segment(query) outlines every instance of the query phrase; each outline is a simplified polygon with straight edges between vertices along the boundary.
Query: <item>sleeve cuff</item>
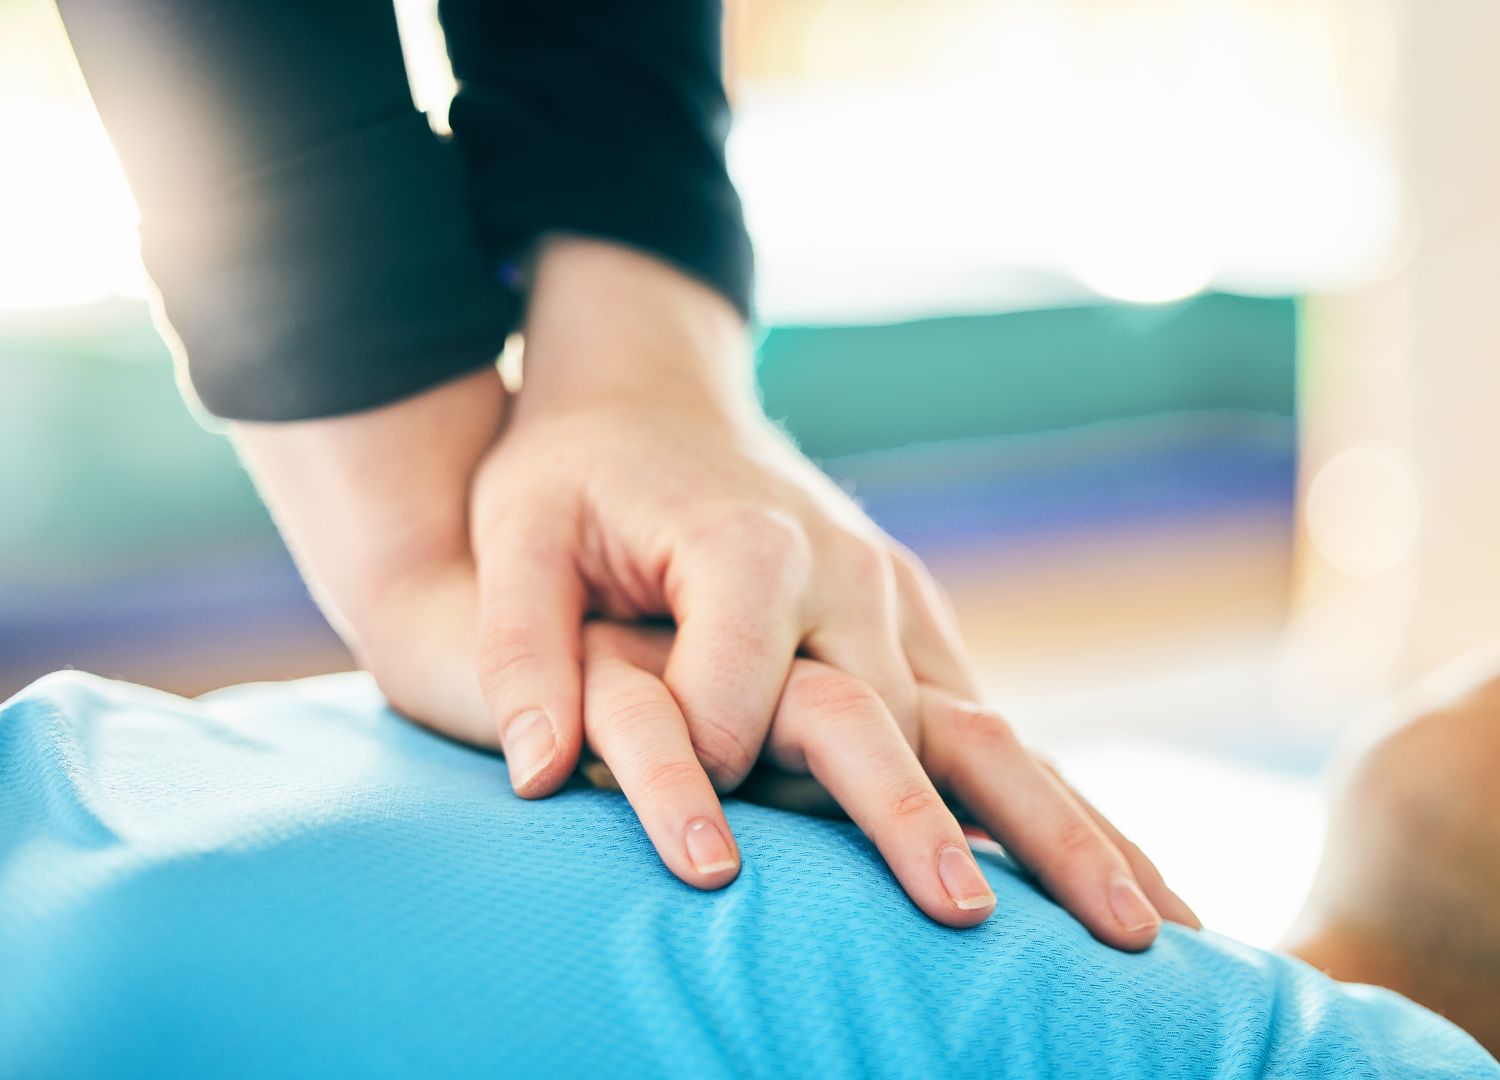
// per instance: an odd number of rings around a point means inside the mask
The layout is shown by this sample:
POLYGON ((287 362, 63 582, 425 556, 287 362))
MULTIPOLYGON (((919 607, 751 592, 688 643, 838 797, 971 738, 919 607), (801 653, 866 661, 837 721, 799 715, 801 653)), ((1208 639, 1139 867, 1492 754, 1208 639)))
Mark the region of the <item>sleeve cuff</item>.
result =
POLYGON ((455 134, 469 161, 480 232, 487 246, 500 257, 526 249, 542 234, 559 230, 615 240, 655 255, 720 292, 748 319, 753 309, 753 253, 740 202, 718 152, 687 140, 680 147, 647 124, 625 126, 619 137, 603 137, 597 129, 584 136, 569 133, 565 126, 509 97, 464 85, 449 114, 455 134))
POLYGON ((413 110, 237 183, 204 203, 146 214, 141 227, 143 256, 181 349, 192 390, 207 411, 221 418, 256 421, 307 419, 369 409, 395 401, 494 361, 521 315, 521 297, 501 284, 475 233, 457 149, 431 132, 423 115, 413 110))

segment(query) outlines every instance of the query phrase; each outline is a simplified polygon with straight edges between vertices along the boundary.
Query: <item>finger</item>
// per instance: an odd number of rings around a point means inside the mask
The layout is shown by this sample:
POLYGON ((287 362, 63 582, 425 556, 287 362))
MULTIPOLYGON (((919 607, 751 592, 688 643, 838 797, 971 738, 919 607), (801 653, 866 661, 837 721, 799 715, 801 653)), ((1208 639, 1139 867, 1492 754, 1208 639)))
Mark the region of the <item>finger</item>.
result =
POLYGON ((1101 941, 1124 951, 1146 949, 1159 933, 1160 917, 1145 895, 1127 859, 1071 794, 1038 762, 999 716, 931 688, 924 689, 925 763, 936 781, 954 792, 1006 849, 1040 880, 1049 893, 1101 941))
POLYGON ((926 775, 906 739, 874 689, 823 663, 802 660, 794 666, 770 737, 773 756, 788 769, 806 768, 833 796, 874 843, 904 890, 918 907, 937 922, 954 927, 969 927, 986 919, 995 908, 996 898, 969 848, 960 827, 926 775))
POLYGON ((665 866, 684 882, 702 889, 720 888, 734 879, 739 869, 739 854, 712 785, 697 758, 681 714, 666 687, 658 679, 623 660, 600 653, 591 647, 585 670, 585 722, 591 747, 602 759, 634 809, 665 866))
POLYGON ((758 758, 801 637, 800 597, 805 579, 806 559, 786 526, 777 519, 752 516, 707 545, 682 557, 672 568, 673 587, 669 593, 678 631, 662 678, 680 706, 697 756, 720 792, 733 789, 746 777, 758 758))
POLYGON ((1159 870, 1140 848, 1126 837, 1063 777, 1052 764, 1042 759, 1038 760, 1090 816, 1101 830, 1123 854, 1148 898, 1165 919, 1195 929, 1202 929, 1203 923, 1188 904, 1168 886, 1159 870))
POLYGON ((806 654, 846 673, 873 689, 885 704, 910 744, 916 748, 920 734, 917 682, 903 648, 894 573, 887 553, 880 547, 857 537, 845 541, 835 563, 841 571, 825 583, 825 615, 816 619, 802 646, 806 654))
POLYGON ((475 539, 480 591, 479 673, 481 690, 506 756, 513 789, 529 799, 557 791, 574 769, 582 742, 580 636, 586 594, 573 558, 575 536, 565 520, 537 515, 507 521, 475 539))
POLYGON ((917 557, 898 545, 892 557, 900 619, 902 648, 917 682, 938 686, 968 700, 977 700, 983 696, 978 672, 962 640, 950 601, 917 557))

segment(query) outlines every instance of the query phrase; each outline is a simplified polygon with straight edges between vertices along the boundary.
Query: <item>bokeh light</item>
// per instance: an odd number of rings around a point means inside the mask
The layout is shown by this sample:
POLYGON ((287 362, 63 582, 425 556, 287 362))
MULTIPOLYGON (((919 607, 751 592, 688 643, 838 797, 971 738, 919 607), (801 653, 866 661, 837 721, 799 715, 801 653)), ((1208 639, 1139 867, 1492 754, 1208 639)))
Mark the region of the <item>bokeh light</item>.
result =
POLYGON ((24 100, 0 103, 0 137, 10 149, 0 177, 0 308, 20 309, 78 304, 114 295, 145 296, 145 279, 139 258, 134 204, 109 142, 92 111, 80 105, 24 100))
POLYGON ((1338 453, 1319 469, 1308 487, 1305 510, 1309 537, 1324 561, 1342 573, 1356 577, 1373 577, 1396 568, 1414 549, 1421 521, 1421 499, 1417 478, 1409 458, 1396 446, 1358 445, 1338 453))

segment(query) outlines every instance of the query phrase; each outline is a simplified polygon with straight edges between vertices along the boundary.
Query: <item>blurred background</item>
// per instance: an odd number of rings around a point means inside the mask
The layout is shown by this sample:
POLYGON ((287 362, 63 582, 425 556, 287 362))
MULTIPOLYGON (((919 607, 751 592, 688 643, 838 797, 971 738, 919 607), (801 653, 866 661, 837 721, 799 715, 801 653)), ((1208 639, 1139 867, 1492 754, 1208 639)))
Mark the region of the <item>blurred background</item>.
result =
MULTIPOLYGON (((1322 821, 1315 772, 1352 718, 1413 675, 1498 633, 1500 528, 1500 362, 1489 297, 1500 281, 1500 63, 1500 9, 1481 0, 1424 5, 1415 0, 741 0, 727 26, 737 118, 730 151, 761 261, 759 377, 769 411, 890 530, 924 556, 950 590, 997 704, 1147 848, 1212 925, 1266 945, 1293 913, 1317 854, 1322 821)), ((130 197, 47 0, 0 0, 0 698, 54 667, 75 666, 188 694, 231 683, 341 670, 350 660, 313 608, 229 444, 188 415, 147 310, 130 197)), ((398 3, 415 96, 440 129, 452 88, 430 2, 398 3)))

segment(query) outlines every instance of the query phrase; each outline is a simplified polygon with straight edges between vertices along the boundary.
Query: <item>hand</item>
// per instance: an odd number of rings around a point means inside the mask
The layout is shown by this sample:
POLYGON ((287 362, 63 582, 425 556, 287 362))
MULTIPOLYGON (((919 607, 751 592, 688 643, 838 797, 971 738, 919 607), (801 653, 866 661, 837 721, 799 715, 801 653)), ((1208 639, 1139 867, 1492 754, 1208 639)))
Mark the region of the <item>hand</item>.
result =
MULTIPOLYGON (((238 425, 234 435, 320 604, 398 709, 451 736, 486 747, 499 742, 475 676, 478 599, 463 509, 472 478, 501 421, 506 403, 496 375, 484 371, 381 410, 353 416, 294 424, 238 425)), ((1136 948, 1150 933, 1112 938, 1098 899, 1097 883, 1119 865, 1077 814, 1086 813, 1163 914, 1193 925, 1191 913, 1167 890, 1149 862, 1076 797, 1027 766, 1035 763, 998 718, 923 685, 919 691, 921 761, 948 794, 956 794, 1077 914, 1103 939, 1136 948), (967 730, 977 734, 975 754, 939 753, 942 747, 961 744, 967 730)), ((935 892, 930 848, 954 843, 951 813, 932 802, 924 773, 913 773, 906 738, 894 741, 895 722, 873 691, 852 677, 811 661, 799 661, 772 730, 772 760, 813 771, 868 831, 923 909, 951 925, 967 925, 986 916, 988 907, 958 908, 946 891, 935 892)), ((661 680, 671 650, 669 633, 590 622, 588 629, 589 740, 622 778, 666 865, 695 886, 716 887, 733 879, 739 864, 718 804, 686 737, 686 722, 661 680), (730 850, 733 866, 701 853, 710 835, 686 826, 706 820, 730 850), (699 871, 690 843, 709 872, 699 871)))
MULTIPOLYGON (((486 370, 377 411, 293 424, 235 426, 236 440, 319 603, 397 708, 453 737, 484 746, 496 746, 501 733, 473 674, 483 654, 476 644, 479 602, 466 506, 482 463, 498 460, 493 445, 506 417, 507 401, 495 371, 486 370)), ((928 797, 925 774, 911 772, 909 746, 922 746, 921 762, 946 790, 963 797, 1024 862, 1105 940, 1114 940, 1088 879, 1115 864, 1075 815, 1080 808, 1132 869, 1162 913, 1192 921, 1146 861, 1071 794, 1043 782, 1024 799, 1010 799, 953 755, 944 758, 926 728, 960 731, 969 722, 933 720, 933 686, 959 687, 967 697, 973 681, 937 589, 899 550, 875 548, 878 534, 863 533, 905 607, 895 630, 912 673, 910 706, 905 723, 858 671, 868 671, 851 652, 849 671, 801 660, 794 683, 774 686, 775 734, 770 745, 773 760, 812 770, 871 834, 924 911, 959 926, 984 918, 986 907, 957 908, 948 892, 934 892, 934 863, 922 861, 924 849, 953 847, 952 816, 928 797), (1061 838, 1060 854, 1050 855, 1049 828, 1061 838), (823 727, 850 733, 845 741, 826 737, 823 727)), ((713 838, 663 826, 685 808, 693 812, 683 825, 709 820, 733 853, 733 843, 689 735, 684 765, 682 736, 690 723, 663 681, 683 654, 680 642, 658 662, 590 669, 590 715, 611 733, 594 738, 624 776, 627 752, 644 761, 670 752, 677 760, 655 774, 636 775, 628 787, 667 865, 693 884, 711 888, 733 879, 738 862, 700 872, 688 847, 713 838), (617 706, 634 698, 647 702, 632 712, 617 706), (685 784, 696 801, 681 802, 685 784)), ((845 541, 869 526, 850 503, 763 427, 743 443, 780 456, 784 472, 768 489, 803 493, 833 521, 832 532, 845 541)), ((1015 757, 1017 775, 1026 776, 1024 751, 1007 752, 1003 722, 944 698, 957 716, 972 715, 976 732, 992 731, 994 746, 975 761, 1015 757)), ((574 400, 573 423, 610 400, 612 370, 590 387, 603 398, 574 400)), ((722 646, 754 647, 731 618, 722 646)), ((754 454, 726 472, 732 480, 754 472, 754 454)), ((1144 931, 1118 939, 1122 947, 1136 947, 1144 931)), ((534 366, 526 393, 544 388, 534 366)), ((724 396, 725 412, 733 413, 733 395, 724 396)))
MULTIPOLYGON (((857 679, 816 660, 797 659, 769 731, 768 761, 791 776, 811 775, 873 842, 910 898, 935 921, 960 928, 988 918, 996 903, 941 792, 959 800, 1061 904, 1103 942, 1126 951, 1144 948, 1156 938, 1161 916, 1195 928, 1201 924, 1145 855, 1025 747, 1001 717, 931 685, 919 686, 917 754, 877 694, 857 679)), ((666 865, 683 880, 708 888, 726 883, 738 872, 738 855, 717 798, 698 767, 684 717, 660 681, 673 654, 672 631, 610 622, 591 622, 585 630, 585 727, 588 744, 610 771, 588 770, 597 783, 613 780, 629 799, 666 865)), ((759 786, 761 793, 808 809, 809 793, 782 782, 759 786)))
POLYGON ((363 667, 373 674, 393 706, 450 736, 477 745, 496 748, 500 741, 478 690, 475 633, 478 616, 466 510, 475 470, 498 433, 507 401, 498 373, 491 367, 380 409, 345 416, 289 423, 232 425, 231 434, 318 604, 363 667))
POLYGON ((482 687, 505 748, 515 790, 527 796, 545 796, 572 774, 583 741, 579 627, 589 612, 621 618, 671 617, 679 631, 660 678, 684 715, 694 756, 719 791, 735 788, 757 761, 798 651, 869 686, 913 745, 918 733, 918 680, 974 697, 978 688, 946 602, 921 564, 873 525, 848 496, 814 468, 762 415, 753 393, 745 328, 723 299, 654 260, 604 243, 561 239, 544 246, 528 312, 524 382, 512 416, 475 477, 471 532, 480 581, 482 687))

